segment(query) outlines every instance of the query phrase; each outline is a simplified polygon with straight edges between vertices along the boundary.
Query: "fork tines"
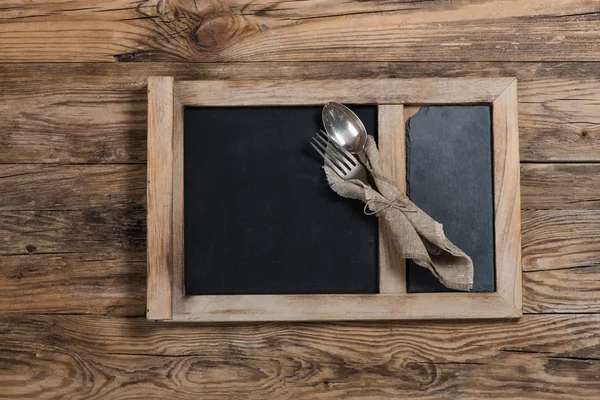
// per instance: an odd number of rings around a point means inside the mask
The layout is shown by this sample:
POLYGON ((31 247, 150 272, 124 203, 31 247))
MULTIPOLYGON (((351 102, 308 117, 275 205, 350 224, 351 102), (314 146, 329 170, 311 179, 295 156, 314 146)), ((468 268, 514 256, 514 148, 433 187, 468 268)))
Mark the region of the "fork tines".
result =
POLYGON ((341 146, 333 139, 328 137, 326 133, 321 130, 311 140, 311 144, 316 151, 322 156, 327 165, 331 167, 338 175, 343 178, 354 168, 359 164, 358 160, 341 146))

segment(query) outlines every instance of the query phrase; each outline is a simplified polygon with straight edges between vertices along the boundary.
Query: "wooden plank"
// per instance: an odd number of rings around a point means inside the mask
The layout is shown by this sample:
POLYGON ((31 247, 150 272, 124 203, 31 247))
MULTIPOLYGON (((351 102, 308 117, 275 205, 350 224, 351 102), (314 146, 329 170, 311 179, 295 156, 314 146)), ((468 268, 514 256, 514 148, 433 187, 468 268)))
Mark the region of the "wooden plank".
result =
POLYGON ((523 265, 524 271, 536 271, 594 266, 600 265, 600 243, 597 239, 600 235, 600 212, 596 209, 587 210, 583 209, 567 210, 524 210, 523 215, 523 265))
POLYGON ((3 372, 2 393, 11 397, 43 399, 89 397, 116 399, 131 397, 196 399, 200 391, 207 398, 238 398, 255 399, 278 398, 313 399, 365 398, 397 398, 451 399, 462 398, 595 399, 600 388, 597 376, 600 371, 599 353, 600 321, 598 315, 554 316, 527 316, 518 322, 475 322, 456 324, 427 323, 261 324, 230 325, 158 324, 141 319, 76 316, 5 316, 0 318, 0 367, 3 372))
POLYGON ((134 206, 141 207, 145 204, 146 176, 146 170, 145 165, 67 165, 21 164, 17 165, 5 164, 0 164, 0 210, 87 210, 100 207, 119 208, 134 206))
POLYGON ((494 102, 492 108, 493 169, 494 187, 494 224, 496 283, 496 291, 518 314, 522 313, 521 239, 521 215, 519 146, 517 98, 517 82, 515 79, 494 102))
POLYGON ((342 79, 320 80, 263 80, 227 81, 223 80, 205 81, 175 81, 175 96, 186 106, 201 106, 290 105, 307 105, 324 104, 334 97, 340 103, 371 104, 453 104, 476 103, 492 103, 515 78, 426 78, 428 79, 417 78, 408 80, 386 79, 370 79, 352 80, 342 79))
POLYGON ((527 209, 598 209, 600 205, 600 164, 521 164, 521 174, 522 208, 527 209))
MULTIPOLYGON (((19 270, 11 275, 25 274, 21 280, 5 280, 16 285, 8 292, 11 310, 33 312, 59 312, 60 302, 64 300, 64 307, 74 312, 105 312, 110 307, 122 301, 135 303, 139 299, 127 288, 135 285, 113 288, 100 272, 104 267, 103 260, 115 254, 116 260, 128 262, 130 250, 135 253, 135 260, 143 259, 142 249, 137 253, 138 245, 125 245, 125 255, 121 254, 123 243, 132 243, 130 236, 140 237, 139 224, 144 224, 139 216, 145 180, 143 166, 104 166, 88 165, 54 166, 2 165, 3 177, 3 208, 7 210, 48 209, 65 209, 55 205, 54 199, 65 201, 64 208, 82 211, 67 211, 63 214, 37 212, 29 214, 3 213, 4 228, 0 232, 4 240, 2 261, 8 263, 6 254, 18 254, 9 261, 19 270), (86 285, 69 285, 78 267, 76 255, 67 259, 69 268, 57 269, 45 258, 36 258, 35 252, 85 252, 81 255, 96 261, 86 261, 87 269, 81 271, 86 280, 86 285), (39 284, 37 278, 70 288, 73 296, 67 291, 45 296, 38 294, 33 306, 25 299, 17 301, 29 285, 39 284), (108 298, 105 308, 86 309, 93 300, 79 302, 71 299, 83 299, 89 285, 93 285, 108 298), (41 260, 35 275, 26 274, 32 260, 41 260), (20 225, 29 225, 31 233, 14 231, 20 225), (133 218, 132 227, 119 225, 121 218, 126 221, 133 218), (113 216, 105 211, 93 211, 105 207, 116 210, 113 216), (36 247, 33 256, 26 255, 28 245, 36 247), (92 256, 86 256, 86 243, 91 246, 92 256), (53 238, 53 233, 40 233, 41 230, 54 230, 57 236, 53 238), (71 187, 79 188, 76 195, 69 191, 71 187), (98 270, 91 277, 87 271, 98 270), (98 256, 104 250, 109 256, 98 256), (90 224, 96 218, 99 224, 90 224), (63 193, 72 193, 65 198, 63 193)), ((596 240, 598 212, 594 209, 560 209, 572 207, 571 203, 557 203, 558 199, 566 199, 581 190, 579 182, 585 183, 589 176, 597 176, 597 164, 576 166, 581 169, 571 185, 555 185, 554 191, 545 191, 537 195, 528 188, 528 197, 543 205, 550 204, 559 209, 525 211, 523 227, 523 244, 524 266, 526 270, 543 270, 575 267, 596 266, 600 264, 596 240)), ((579 287, 576 281, 564 283, 566 293, 560 298, 541 296, 532 297, 532 293, 548 291, 540 280, 525 278, 525 291, 527 310, 542 307, 547 311, 580 312, 590 293, 579 287)), ((564 165, 549 166, 535 172, 538 180, 548 171, 555 177, 555 169, 564 165)), ((587 310, 594 313, 600 309, 596 303, 589 301, 587 310)), ((137 266, 132 270, 122 269, 122 274, 140 274, 137 266)), ((529 169, 524 169, 523 179, 528 179, 529 169)), ((555 295, 559 295, 559 291, 550 291, 555 295)), ((586 189, 593 191, 597 185, 586 189)))
POLYGON ((173 279, 172 302, 172 309, 176 309, 178 300, 185 294, 184 277, 185 255, 184 238, 184 136, 184 106, 175 98, 174 107, 173 153, 173 260, 172 275, 173 279))
MULTIPOLYGON (((75 253, 41 254, 1 256, 3 267, 0 271, 0 309, 3 314, 66 313, 105 314, 115 316, 145 316, 146 272, 145 252, 133 252, 129 254, 121 254, 119 258, 111 259, 95 252, 89 253, 75 253)), ((524 272, 523 293, 524 313, 600 313, 600 267, 580 267, 561 270, 544 270, 524 272)))
POLYGON ((600 313, 600 244, 597 239, 600 234, 600 212, 596 210, 524 210, 523 215, 523 291, 524 311, 530 313, 542 312, 546 313, 573 312, 600 313))
MULTIPOLYGON (((144 197, 146 174, 144 165, 20 165, 2 164, 0 168, 0 210, 84 210, 102 207, 118 208, 143 206, 145 201, 144 197)), ((522 194, 522 209, 569 209, 574 210, 595 209, 600 196, 598 180, 600 175, 600 164, 521 164, 522 194)), ((590 213, 581 215, 580 220, 596 214, 590 213)))
MULTIPOLYGON (((394 180, 402 192, 406 194, 406 137, 403 105, 379 105, 378 110, 378 129, 377 136, 379 152, 379 164, 384 174, 394 180)), ((379 232, 379 293, 406 293, 406 262, 395 250, 386 231, 380 225, 379 232)))
POLYGON ((174 168, 173 143, 174 119, 174 94, 173 85, 174 81, 172 77, 151 77, 148 81, 148 145, 147 226, 147 251, 148 257, 147 274, 147 319, 172 319, 172 289, 173 239, 173 172, 174 168))
POLYGON ((32 255, 0 255, 1 266, 0 271, 0 310, 2 314, 47 313, 63 314, 67 313, 84 314, 101 314, 115 316, 143 316, 146 308, 146 269, 145 252, 124 253, 113 259, 93 250, 89 252, 30 254, 32 255))
POLYGON ((31 2, 20 0, 2 9, 3 39, 0 45, 0 58, 6 62, 171 61, 175 60, 208 62, 223 61, 384 60, 432 61, 495 60, 535 61, 570 60, 600 61, 600 34, 597 30, 597 17, 600 7, 595 0, 547 0, 542 3, 511 0, 409 2, 352 2, 311 0, 300 2, 245 1, 223 2, 171 1, 152 0, 141 3, 130 0, 100 0, 91 5, 79 0, 65 0, 58 2, 31 2))
POLYGON ((243 351, 236 356, 242 361, 252 354, 263 354, 269 362, 279 362, 278 357, 269 357, 270 353, 302 351, 304 346, 328 348, 335 353, 349 351, 356 357, 366 354, 386 360, 393 355, 410 357, 416 350, 438 362, 464 362, 490 357, 504 350, 529 350, 554 356, 599 358, 598 336, 600 332, 600 315, 581 314, 577 315, 528 315, 516 321, 467 321, 456 323, 447 322, 419 321, 290 323, 210 324, 158 323, 142 318, 119 318, 99 316, 59 315, 1 316, 3 344, 20 337, 31 337, 30 344, 43 343, 53 339, 56 346, 87 353, 124 354, 136 354, 142 356, 177 356, 231 357, 231 350, 243 351), (290 338, 296 338, 298 347, 291 345, 290 338), (379 348, 383 351, 373 352, 373 348, 379 348), (398 354, 410 349, 409 353, 398 354))
MULTIPOLYGON (((95 209, 80 211, 0 211, 0 239, 0 313, 81 313, 143 316, 145 311, 146 254, 145 249, 145 211, 139 205, 130 207, 103 210, 95 209)), ((523 224, 524 312, 600 312, 600 269, 600 250, 597 238, 600 233, 600 214, 595 210, 524 210, 523 224)))
POLYGON ((141 207, 131 207, 130 209, 73 211, 0 211, 0 218, 3 222, 0 233, 0 313, 46 312, 57 313, 83 313, 121 315, 143 315, 145 310, 146 276, 145 235, 145 210, 141 207))
POLYGON ((5 256, 13 255, 70 254, 101 254, 107 259, 119 258, 124 255, 134 254, 145 251, 146 237, 146 217, 144 208, 140 206, 111 209, 108 205, 106 209, 92 208, 82 211, 51 210, 47 211, 0 211, 1 226, 0 255, 5 256))
POLYGON ((119 163, 144 162, 146 158, 147 97, 146 83, 148 75, 170 75, 182 79, 313 79, 351 78, 480 77, 515 76, 519 79, 519 119, 521 160, 538 162, 557 161, 600 161, 600 118, 596 108, 600 98, 600 63, 461 63, 344 62, 340 63, 259 63, 225 64, 139 63, 120 64, 0 64, 0 85, 5 100, 1 106, 3 117, 0 121, 0 159, 7 163, 119 163))
MULTIPOLYGON (((404 296, 398 291, 405 286, 404 275, 394 275, 390 284, 385 281, 392 269, 390 264, 397 264, 401 259, 382 252, 381 291, 375 295, 234 295, 184 296, 179 288, 171 304, 172 286, 167 305, 173 314, 158 319, 179 321, 219 322, 226 321, 400 320, 519 318, 522 314, 519 165, 517 105, 517 88, 515 78, 431 78, 427 79, 298 80, 190 81, 174 81, 174 97, 186 107, 309 105, 325 103, 329 99, 358 104, 379 104, 378 117, 382 146, 392 145, 383 154, 383 165, 394 173, 402 169, 406 152, 396 153, 393 141, 405 142, 404 135, 398 135, 398 125, 404 131, 404 112, 401 104, 463 104, 492 103, 494 147, 494 178, 496 241, 496 293, 421 293, 404 296)), ((153 137, 160 134, 172 141, 173 93, 164 96, 170 108, 163 112, 170 124, 161 131, 153 128, 153 107, 157 101, 154 86, 160 80, 172 88, 173 78, 152 78, 149 82, 149 183, 154 161, 151 157, 155 151, 158 159, 168 153, 169 159, 157 164, 172 166, 173 142, 157 143, 153 137)), ((170 191, 164 201, 170 214, 174 194, 171 177, 155 190, 163 192, 170 191)), ((149 262, 153 259, 151 221, 148 221, 149 262)), ((157 267, 171 274, 171 258, 157 267)), ((161 235, 171 241, 173 232, 165 229, 161 235)), ((148 282, 152 282, 155 268, 150 264, 148 282)), ((405 182, 405 171, 392 178, 405 182)), ((174 223, 178 231, 183 229, 183 222, 179 220, 174 223)), ((163 285, 173 285, 171 279, 163 279, 163 285)), ((148 286, 148 298, 153 297, 153 288, 148 286)), ((177 275, 183 275, 179 269, 184 264, 179 261, 177 275)), ((149 219, 155 217, 149 206, 149 219)), ((184 190, 181 184, 175 196, 184 190)), ((162 222, 170 227, 171 220, 162 222)))
POLYGON ((395 294, 349 295, 216 295, 190 296, 180 299, 173 311, 173 321, 206 322, 294 321, 370 320, 441 320, 518 318, 522 313, 497 293, 456 293, 419 293, 406 296, 395 294))
POLYGON ((531 271, 524 274, 524 288, 523 299, 525 312, 532 313, 600 313, 600 266, 593 266, 589 267, 579 267, 554 270, 545 270, 531 271))
POLYGON ((406 122, 413 116, 417 113, 419 112, 419 110, 423 107, 419 106, 413 106, 409 105, 404 107, 404 121, 406 122))

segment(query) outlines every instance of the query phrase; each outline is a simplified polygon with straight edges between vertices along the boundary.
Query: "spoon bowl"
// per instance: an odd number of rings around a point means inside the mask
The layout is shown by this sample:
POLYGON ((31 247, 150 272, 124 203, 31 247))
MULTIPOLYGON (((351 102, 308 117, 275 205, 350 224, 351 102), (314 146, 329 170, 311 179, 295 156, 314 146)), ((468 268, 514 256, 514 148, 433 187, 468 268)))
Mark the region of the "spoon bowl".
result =
POLYGON ((329 102, 323 107, 322 114, 322 118, 325 129, 328 135, 347 151, 353 154, 359 154, 363 152, 367 142, 367 132, 362 122, 355 113, 345 106, 339 103, 333 102, 329 102))

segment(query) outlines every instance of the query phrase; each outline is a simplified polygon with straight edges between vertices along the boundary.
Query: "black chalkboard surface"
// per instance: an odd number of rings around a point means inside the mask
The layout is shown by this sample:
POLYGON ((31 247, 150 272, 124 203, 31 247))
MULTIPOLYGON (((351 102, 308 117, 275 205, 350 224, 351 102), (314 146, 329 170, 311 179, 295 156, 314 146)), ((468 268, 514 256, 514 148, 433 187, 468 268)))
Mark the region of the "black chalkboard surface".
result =
MULTIPOLYGON (((376 293, 378 289, 377 219, 364 215, 362 203, 341 198, 328 188, 321 166, 322 162, 309 144, 309 140, 321 126, 321 107, 217 107, 213 108, 186 108, 184 112, 184 239, 185 253, 184 282, 186 295, 233 294, 307 294, 376 293)), ((376 120, 377 110, 375 106, 351 107, 360 117, 371 134, 376 134, 376 120)))
MULTIPOLYGON (((362 203, 341 198, 328 188, 321 167, 322 161, 309 145, 309 139, 321 126, 321 107, 220 107, 186 108, 184 114, 184 201, 185 291, 187 295, 244 294, 313 294, 378 293, 377 219, 364 215, 362 203)), ((474 291, 490 292, 495 290, 491 120, 489 107, 479 106, 423 107, 407 124, 407 191, 412 200, 443 225, 448 237, 472 257, 475 266, 474 291)), ((427 270, 408 261, 407 284, 409 292, 433 292, 448 291, 427 270)), ((351 106, 363 121, 369 133, 376 135, 377 106, 351 106)))
MULTIPOLYGON (((442 107, 425 107, 407 121, 407 192, 412 201, 444 226, 444 230, 448 238, 472 258, 474 265, 474 292, 493 292, 495 287, 494 242, 494 218, 492 170, 492 133, 490 108, 485 106, 446 106, 442 107)), ((449 291, 427 270, 409 261, 407 265, 407 284, 409 292, 432 292, 449 291)))

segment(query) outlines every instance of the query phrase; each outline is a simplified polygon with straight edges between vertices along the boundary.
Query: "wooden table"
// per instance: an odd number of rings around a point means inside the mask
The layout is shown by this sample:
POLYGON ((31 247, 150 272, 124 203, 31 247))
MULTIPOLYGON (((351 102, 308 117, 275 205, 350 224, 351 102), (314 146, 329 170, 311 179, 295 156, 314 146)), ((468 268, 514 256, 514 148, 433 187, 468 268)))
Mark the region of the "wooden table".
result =
POLYGON ((388 398, 478 398, 597 399, 600 394, 600 9, 598 0, 505 0, 369 1, 307 0, 303 1, 85 0, 34 1, 14 0, 0 4, 0 374, 0 398, 180 398, 313 399, 388 398), (205 79, 516 76, 519 80, 523 228, 524 318, 513 322, 409 323, 281 323, 212 325, 152 323, 145 320, 146 78, 150 75, 173 75, 180 79, 205 79))

